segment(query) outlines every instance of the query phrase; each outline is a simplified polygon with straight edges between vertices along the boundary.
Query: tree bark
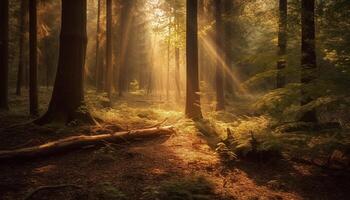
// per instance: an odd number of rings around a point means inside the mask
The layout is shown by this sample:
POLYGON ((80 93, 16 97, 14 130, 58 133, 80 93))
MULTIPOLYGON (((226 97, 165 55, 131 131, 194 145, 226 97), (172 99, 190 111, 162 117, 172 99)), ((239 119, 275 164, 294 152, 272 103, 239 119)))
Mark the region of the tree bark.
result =
POLYGON ((30 56, 29 60, 30 60, 29 72, 30 76, 29 81, 30 86, 29 87, 30 111, 31 116, 36 116, 39 114, 38 105, 38 92, 37 73, 38 75, 37 68, 37 16, 37 4, 36 0, 30 0, 29 3, 29 12, 30 40, 30 56))
POLYGON ((216 27, 215 25, 216 33, 216 47, 217 51, 216 66, 216 99, 217 103, 216 108, 217 112, 225 109, 224 85, 224 70, 226 63, 223 62, 225 62, 224 45, 222 37, 220 34, 224 31, 223 27, 222 16, 222 4, 221 0, 216 0, 215 3, 215 11, 216 27))
POLYGON ((9 37, 8 33, 9 29, 9 1, 7 0, 1 0, 0 3, 0 23, 1 21, 0 30, 0 109, 8 110, 8 53, 8 43, 9 37))
POLYGON ((100 36, 101 32, 100 27, 101 6, 101 0, 98 0, 98 4, 97 23, 96 38, 95 61, 95 74, 96 88, 97 92, 101 92, 103 87, 102 84, 101 70, 100 67, 101 67, 100 62, 100 36))
POLYGON ((203 117, 202 116, 200 101, 200 95, 198 71, 198 29, 197 24, 198 26, 197 11, 197 4, 198 4, 197 0, 187 0, 186 13, 186 61, 187 59, 186 66, 186 78, 187 76, 186 85, 186 105, 185 112, 187 117, 195 119, 199 119, 203 117))
POLYGON ((180 78, 180 49, 177 47, 175 47, 175 80, 176 90, 176 94, 178 101, 181 97, 181 93, 180 78))
MULTIPOLYGON (((225 41, 223 45, 224 51, 224 62, 226 63, 228 72, 232 74, 232 53, 233 29, 234 27, 232 22, 231 19, 236 16, 236 14, 234 10, 234 5, 235 1, 233 0, 223 0, 223 7, 224 5, 223 14, 224 17, 223 22, 223 32, 224 36, 223 40, 225 41)), ((233 82, 232 78, 227 72, 225 77, 224 75, 225 84, 224 88, 226 92, 232 95, 234 95, 233 82)))
POLYGON ((110 102, 112 101, 112 82, 113 78, 112 53, 112 2, 111 0, 107 0, 106 3, 106 21, 107 19, 106 26, 106 43, 107 41, 106 48, 106 63, 107 67, 106 80, 106 86, 107 92, 110 102))
MULTIPOLYGON (((206 79, 204 78, 204 74, 206 70, 204 70, 205 68, 205 61, 206 63, 205 56, 205 50, 203 47, 203 38, 199 38, 198 45, 198 55, 199 61, 198 59, 199 71, 199 81, 202 82, 202 81, 206 82, 206 79)), ((201 27, 205 26, 205 23, 207 16, 205 12, 205 0, 198 0, 198 26, 201 27)))
POLYGON ((168 33, 169 37, 167 43, 167 81, 166 96, 168 102, 169 100, 170 84, 170 43, 171 27, 171 19, 169 15, 169 18, 168 33))
MULTIPOLYGON (((310 87, 310 86, 317 77, 317 68, 315 46, 315 0, 302 0, 302 12, 301 16, 302 24, 302 47, 301 52, 302 50, 301 65, 301 79, 302 87, 301 96, 302 94, 301 101, 301 105, 305 105, 309 103, 314 100, 310 95, 306 87, 310 87)), ((306 122, 318 122, 315 109, 302 113, 300 120, 306 122)))
POLYGON ((86 0, 62 0, 62 11, 60 43, 58 66, 54 88, 48 110, 42 117, 35 121, 38 125, 57 121, 67 123, 77 120, 84 123, 93 123, 93 120, 84 103, 84 82, 83 77, 87 42, 86 21, 86 0))
POLYGON ((286 67, 286 59, 287 39, 287 0, 279 0, 279 22, 278 43, 278 55, 279 59, 277 63, 277 73, 276 88, 283 88, 285 85, 285 76, 283 75, 283 71, 286 67))
POLYGON ((121 5, 121 15, 120 19, 121 27, 121 38, 120 36, 121 42, 120 66, 119 69, 119 86, 118 88, 119 96, 123 96, 123 91, 124 93, 127 89, 127 80, 128 82, 127 73, 128 60, 127 58, 128 54, 129 42, 129 37, 128 37, 130 32, 132 17, 132 8, 134 1, 132 0, 122 0, 121 5))
POLYGON ((74 136, 37 146, 12 150, 0 151, 0 160, 19 159, 37 158, 54 154, 70 150, 92 145, 100 145, 109 142, 118 143, 135 140, 141 140, 163 136, 170 135, 173 131, 172 127, 169 126, 165 127, 159 127, 127 131, 117 132, 111 134, 91 135, 86 135, 74 136))
POLYGON ((25 31, 25 21, 27 6, 26 0, 22 0, 21 2, 20 9, 20 14, 19 35, 19 39, 20 37, 19 44, 19 52, 18 65, 17 78, 16 91, 16 95, 20 96, 21 94, 21 90, 23 85, 24 75, 24 51, 25 31))

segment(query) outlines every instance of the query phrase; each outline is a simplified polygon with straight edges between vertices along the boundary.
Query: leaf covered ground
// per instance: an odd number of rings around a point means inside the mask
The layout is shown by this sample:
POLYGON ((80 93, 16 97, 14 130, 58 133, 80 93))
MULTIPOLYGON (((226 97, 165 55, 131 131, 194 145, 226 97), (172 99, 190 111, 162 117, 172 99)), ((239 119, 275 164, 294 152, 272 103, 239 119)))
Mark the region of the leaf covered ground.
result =
MULTIPOLYGON (((237 115, 238 111, 222 113, 207 112, 205 120, 196 123, 184 117, 180 107, 172 105, 161 99, 147 98, 134 95, 121 99, 115 100, 113 108, 103 107, 104 98, 89 92, 87 102, 94 115, 105 121, 98 127, 53 124, 41 127, 30 124, 23 124, 29 120, 26 111, 25 98, 15 98, 11 103, 15 109, 10 112, 1 114, 0 149, 10 149, 31 146, 73 135, 86 134, 98 134, 102 132, 116 131, 121 128, 126 129, 133 129, 147 127, 161 122, 165 125, 174 125, 176 133, 170 137, 120 144, 107 143, 101 147, 92 146, 74 151, 22 162, 8 161, 0 163, 0 200, 23 199, 41 186, 69 185, 68 186, 37 191, 28 199, 104 199, 108 200, 119 199, 133 200, 138 199, 179 199, 190 200, 241 199, 246 200, 273 199, 347 199, 350 195, 349 174, 343 170, 332 170, 309 164, 302 164, 283 157, 276 159, 244 159, 236 153, 248 154, 251 150, 251 137, 252 131, 262 149, 276 149, 284 153, 293 148, 281 148, 286 142, 272 142, 278 139, 296 137, 297 132, 287 136, 269 133, 270 119, 266 116, 237 115), (232 149, 227 141, 227 128, 231 128, 236 144, 231 158, 218 149, 218 144, 224 143, 230 152, 232 149), (79 187, 69 187, 74 185, 79 187)), ((307 138, 301 134, 298 141, 306 145, 312 144, 304 141, 316 140, 312 143, 321 143, 326 137, 315 136, 307 138)), ((41 101, 45 102, 45 95, 41 101)))

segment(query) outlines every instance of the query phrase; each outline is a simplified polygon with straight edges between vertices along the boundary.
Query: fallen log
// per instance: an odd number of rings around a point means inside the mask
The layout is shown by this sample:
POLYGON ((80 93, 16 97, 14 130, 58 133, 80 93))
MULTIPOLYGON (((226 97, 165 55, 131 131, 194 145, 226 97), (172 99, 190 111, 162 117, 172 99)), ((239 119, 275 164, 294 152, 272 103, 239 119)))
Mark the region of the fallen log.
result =
POLYGON ((163 127, 158 127, 126 131, 117 132, 110 134, 90 135, 86 135, 74 136, 62 139, 44 144, 38 146, 23 148, 12 150, 6 150, 0 151, 0 160, 9 159, 21 159, 32 158, 49 155, 73 149, 94 145, 99 145, 108 142, 114 143, 145 139, 158 137, 163 135, 164 136, 172 134, 174 132, 172 126, 167 126, 163 127))

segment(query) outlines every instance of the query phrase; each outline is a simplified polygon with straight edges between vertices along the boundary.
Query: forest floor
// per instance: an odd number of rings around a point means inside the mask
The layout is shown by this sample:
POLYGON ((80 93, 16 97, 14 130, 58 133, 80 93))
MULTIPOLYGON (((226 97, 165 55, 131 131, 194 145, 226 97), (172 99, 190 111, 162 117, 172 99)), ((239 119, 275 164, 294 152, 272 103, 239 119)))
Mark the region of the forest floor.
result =
MULTIPOLYGON (((23 199, 36 189, 42 186, 60 186, 56 188, 49 188, 38 191, 27 199, 48 200, 73 199, 124 199, 128 200, 147 199, 222 200, 237 199, 247 200, 280 199, 350 199, 350 176, 342 172, 323 169, 312 165, 302 164, 285 159, 262 162, 243 160, 228 163, 223 161, 215 150, 215 145, 221 140, 215 137, 206 136, 192 121, 185 119, 179 108, 172 108, 165 102, 153 99, 149 100, 136 96, 115 100, 113 109, 100 107, 92 109, 93 113, 107 121, 101 125, 107 128, 114 129, 120 126, 129 129, 133 129, 145 127, 155 124, 167 119, 164 125, 171 125, 175 127, 176 133, 169 137, 123 144, 107 144, 101 147, 91 147, 28 161, 19 162, 9 161, 0 163, 0 200, 7 200, 23 199)), ((28 121, 25 97, 13 97, 11 103, 12 111, 0 114, 0 149, 11 149, 36 145, 73 135, 90 134, 96 134, 96 127, 82 126, 63 126, 55 124, 40 127, 30 124, 17 125, 28 121)), ((46 96, 42 94, 41 107, 45 107, 47 102, 46 96)), ((95 97, 88 97, 88 102, 98 102, 95 97)))

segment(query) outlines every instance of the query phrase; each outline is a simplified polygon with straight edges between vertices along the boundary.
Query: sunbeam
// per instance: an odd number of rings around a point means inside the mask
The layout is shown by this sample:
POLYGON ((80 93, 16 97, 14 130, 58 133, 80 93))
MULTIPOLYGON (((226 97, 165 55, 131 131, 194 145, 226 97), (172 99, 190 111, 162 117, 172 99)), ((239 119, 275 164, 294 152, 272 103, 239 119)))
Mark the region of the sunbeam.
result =
POLYGON ((223 56, 218 54, 218 51, 216 50, 216 46, 211 39, 209 39, 206 37, 200 35, 200 41, 204 46, 205 51, 207 51, 211 59, 216 60, 220 63, 219 64, 218 66, 222 68, 224 71, 226 76, 228 76, 233 82, 233 83, 239 91, 241 94, 249 96, 250 95, 251 95, 247 88, 244 87, 241 83, 242 83, 239 79, 233 72, 231 68, 225 61, 223 58, 223 56))

